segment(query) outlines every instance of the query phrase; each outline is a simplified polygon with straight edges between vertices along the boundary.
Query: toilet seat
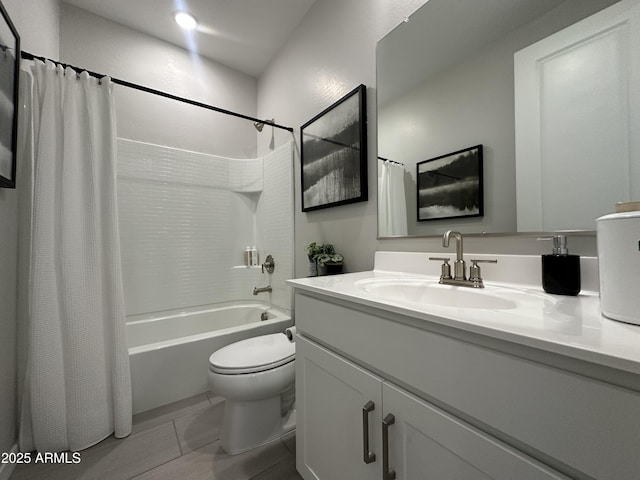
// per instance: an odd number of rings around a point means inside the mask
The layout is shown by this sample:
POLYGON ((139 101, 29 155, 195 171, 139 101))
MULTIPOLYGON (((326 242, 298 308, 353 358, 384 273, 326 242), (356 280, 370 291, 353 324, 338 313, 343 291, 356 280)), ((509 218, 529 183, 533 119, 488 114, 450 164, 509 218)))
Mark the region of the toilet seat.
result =
POLYGON ((283 332, 246 339, 226 346, 213 353, 209 358, 209 367, 211 371, 219 374, 234 375, 263 372, 292 362, 295 358, 295 344, 289 341, 283 332))

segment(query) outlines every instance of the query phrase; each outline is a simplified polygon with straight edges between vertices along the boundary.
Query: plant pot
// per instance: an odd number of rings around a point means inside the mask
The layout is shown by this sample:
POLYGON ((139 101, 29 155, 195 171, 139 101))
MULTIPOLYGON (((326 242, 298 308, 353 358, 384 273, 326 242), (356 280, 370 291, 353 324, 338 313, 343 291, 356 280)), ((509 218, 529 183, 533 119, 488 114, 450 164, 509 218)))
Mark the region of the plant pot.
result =
POLYGON ((325 269, 326 275, 341 274, 343 273, 343 262, 328 262, 326 263, 325 264, 325 269))
POLYGON ((312 277, 318 276, 318 267, 317 262, 313 261, 310 261, 309 264, 309 276, 312 277))

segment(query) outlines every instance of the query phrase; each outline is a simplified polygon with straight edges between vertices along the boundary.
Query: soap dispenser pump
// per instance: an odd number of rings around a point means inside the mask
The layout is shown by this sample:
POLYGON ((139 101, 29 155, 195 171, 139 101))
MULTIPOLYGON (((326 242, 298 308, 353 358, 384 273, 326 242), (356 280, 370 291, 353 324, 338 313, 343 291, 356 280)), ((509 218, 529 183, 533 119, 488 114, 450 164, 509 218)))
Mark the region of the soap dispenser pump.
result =
POLYGON ((567 246, 567 239, 565 235, 556 235, 552 237, 553 243, 553 249, 551 254, 542 255, 542 284, 544 291, 551 294, 568 295, 575 296, 581 291, 580 256, 569 254, 567 246))

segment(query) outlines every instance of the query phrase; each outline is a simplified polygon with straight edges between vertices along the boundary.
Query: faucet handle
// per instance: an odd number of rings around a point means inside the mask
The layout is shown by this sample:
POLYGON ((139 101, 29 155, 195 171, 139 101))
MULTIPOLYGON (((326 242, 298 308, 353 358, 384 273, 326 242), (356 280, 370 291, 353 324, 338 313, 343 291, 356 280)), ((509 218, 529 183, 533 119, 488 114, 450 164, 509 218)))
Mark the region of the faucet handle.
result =
POLYGON ((449 258, 439 257, 429 257, 429 260, 434 261, 442 261, 444 262, 441 267, 441 274, 440 281, 442 282, 443 279, 451 279, 451 267, 449 263, 450 259, 449 258))
POLYGON ((272 255, 267 255, 265 261, 262 265, 262 273, 264 274, 266 268, 268 274, 272 274, 274 271, 275 267, 275 263, 274 259, 272 255))
POLYGON ((496 259, 470 259, 470 261, 473 265, 477 266, 478 263, 498 263, 498 260, 496 259))
POLYGON ((470 261, 472 264, 469 270, 469 280, 481 288, 483 285, 483 281, 481 277, 481 270, 477 263, 497 263, 497 259, 491 259, 487 260, 481 259, 471 259, 470 261))

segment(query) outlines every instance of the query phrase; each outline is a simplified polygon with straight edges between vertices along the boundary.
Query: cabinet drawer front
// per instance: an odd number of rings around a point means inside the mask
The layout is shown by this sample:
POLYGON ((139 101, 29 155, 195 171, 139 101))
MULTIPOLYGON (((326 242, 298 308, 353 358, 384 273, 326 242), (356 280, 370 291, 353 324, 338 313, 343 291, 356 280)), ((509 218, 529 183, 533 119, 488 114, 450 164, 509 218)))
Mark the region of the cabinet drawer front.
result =
POLYGON ((569 480, 569 479, 497 440, 483 433, 428 403, 396 387, 385 382, 383 386, 384 415, 391 413, 395 416, 395 422, 390 428, 390 467, 397 472, 397 480, 426 479, 440 480, 450 478, 471 480, 569 480))
POLYGON ((625 389, 414 327, 390 319, 402 319, 385 313, 386 318, 298 293, 296 297, 296 322, 299 332, 310 336, 374 369, 395 383, 409 386, 429 400, 465 414, 475 423, 488 425, 506 437, 510 437, 541 453, 540 458, 548 456, 569 467, 599 480, 639 480, 640 465, 640 394, 625 389))

